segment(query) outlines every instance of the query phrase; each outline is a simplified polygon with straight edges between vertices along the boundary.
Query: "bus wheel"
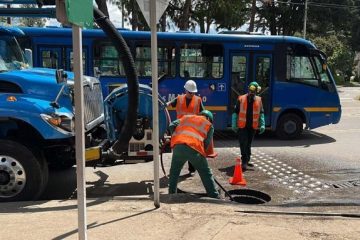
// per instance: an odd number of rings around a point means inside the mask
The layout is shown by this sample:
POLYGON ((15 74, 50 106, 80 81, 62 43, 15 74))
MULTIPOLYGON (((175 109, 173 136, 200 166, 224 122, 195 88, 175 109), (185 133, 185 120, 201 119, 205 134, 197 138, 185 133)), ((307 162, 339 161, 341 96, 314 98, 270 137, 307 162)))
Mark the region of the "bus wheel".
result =
POLYGON ((281 139, 288 140, 297 138, 301 135, 303 128, 303 124, 302 120, 297 114, 291 113, 287 113, 280 117, 278 121, 276 131, 276 135, 281 139))
POLYGON ((9 140, 0 140, 1 149, 0 150, 0 202, 19 201, 36 200, 42 193, 47 183, 47 172, 47 168, 42 165, 45 162, 39 162, 43 159, 37 159, 33 153, 25 146, 17 142, 9 140))

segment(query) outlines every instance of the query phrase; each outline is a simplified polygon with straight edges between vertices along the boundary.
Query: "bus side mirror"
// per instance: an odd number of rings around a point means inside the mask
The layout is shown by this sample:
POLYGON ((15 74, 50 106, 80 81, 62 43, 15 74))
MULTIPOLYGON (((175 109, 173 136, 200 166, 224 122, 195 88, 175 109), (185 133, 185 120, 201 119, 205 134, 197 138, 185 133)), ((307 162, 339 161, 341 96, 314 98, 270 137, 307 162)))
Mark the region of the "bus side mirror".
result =
POLYGON ((25 49, 25 54, 24 52, 26 63, 30 66, 28 67, 33 67, 33 61, 32 50, 30 49, 25 49))

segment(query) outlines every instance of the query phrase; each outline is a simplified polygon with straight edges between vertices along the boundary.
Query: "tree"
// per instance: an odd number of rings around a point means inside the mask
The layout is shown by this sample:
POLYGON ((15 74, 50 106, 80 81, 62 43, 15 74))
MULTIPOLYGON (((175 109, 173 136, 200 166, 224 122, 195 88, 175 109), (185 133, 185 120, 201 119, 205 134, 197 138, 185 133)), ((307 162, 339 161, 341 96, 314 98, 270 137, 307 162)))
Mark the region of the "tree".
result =
POLYGON ((172 0, 168 8, 167 13, 173 22, 178 26, 180 30, 188 30, 191 28, 193 31, 196 26, 199 26, 201 32, 208 33, 212 24, 215 24, 217 29, 221 29, 223 28, 230 29, 239 28, 245 23, 248 18, 248 13, 247 4, 252 0, 219 0, 215 1, 209 0, 186 0, 185 2, 180 0, 172 0))
POLYGON ((352 70, 354 62, 355 53, 347 43, 346 39, 344 39, 344 36, 331 35, 327 36, 322 36, 310 35, 310 38, 320 50, 324 51, 328 57, 328 64, 335 74, 339 74, 345 78, 345 80, 348 80, 352 74, 352 70))
MULTIPOLYGON (((45 19, 47 18, 42 18, 26 17, 23 17, 19 18, 19 24, 20 26, 31 27, 41 27, 45 26, 47 20, 45 19)), ((37 8, 38 6, 34 4, 28 4, 23 6, 25 8, 37 8)))

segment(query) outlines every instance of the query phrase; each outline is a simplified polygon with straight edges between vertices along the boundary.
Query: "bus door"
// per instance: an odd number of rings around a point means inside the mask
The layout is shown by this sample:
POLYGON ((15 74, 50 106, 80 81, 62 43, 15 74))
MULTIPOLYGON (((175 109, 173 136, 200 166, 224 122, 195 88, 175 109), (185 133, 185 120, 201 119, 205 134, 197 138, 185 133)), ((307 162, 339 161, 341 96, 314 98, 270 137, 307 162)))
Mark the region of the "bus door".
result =
POLYGON ((62 51, 61 47, 40 47, 39 50, 40 62, 40 67, 56 69, 61 69, 63 68, 62 59, 62 51))
POLYGON ((251 81, 255 81, 261 86, 261 90, 258 94, 262 99, 264 110, 265 115, 266 125, 270 125, 271 117, 271 103, 272 69, 272 55, 270 54, 253 54, 253 73, 252 71, 253 76, 251 81))
MULTIPOLYGON (((66 61, 65 66, 65 70, 74 72, 73 71, 74 61, 73 51, 71 47, 66 47, 65 50, 66 58, 65 56, 66 61)), ((88 70, 89 64, 85 61, 88 61, 88 49, 83 47, 83 51, 82 55, 83 61, 83 71, 85 75, 90 75, 89 68, 88 70)))
POLYGON ((231 73, 230 79, 231 83, 230 84, 231 88, 230 89, 230 101, 229 114, 231 115, 233 111, 236 101, 239 95, 244 95, 242 94, 246 93, 246 88, 248 76, 248 63, 249 55, 248 53, 234 52, 230 54, 230 75, 231 73))

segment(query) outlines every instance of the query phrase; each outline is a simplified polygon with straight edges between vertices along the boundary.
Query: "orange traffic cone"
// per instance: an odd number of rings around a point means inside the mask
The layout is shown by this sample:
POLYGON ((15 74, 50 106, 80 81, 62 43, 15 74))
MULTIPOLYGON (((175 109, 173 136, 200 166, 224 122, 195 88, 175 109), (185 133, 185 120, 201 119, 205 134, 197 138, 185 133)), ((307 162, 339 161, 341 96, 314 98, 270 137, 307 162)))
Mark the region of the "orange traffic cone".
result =
POLYGON ((246 181, 243 177, 240 158, 238 156, 236 159, 236 162, 233 177, 232 176, 229 180, 229 183, 233 185, 241 185, 246 186, 246 181))

